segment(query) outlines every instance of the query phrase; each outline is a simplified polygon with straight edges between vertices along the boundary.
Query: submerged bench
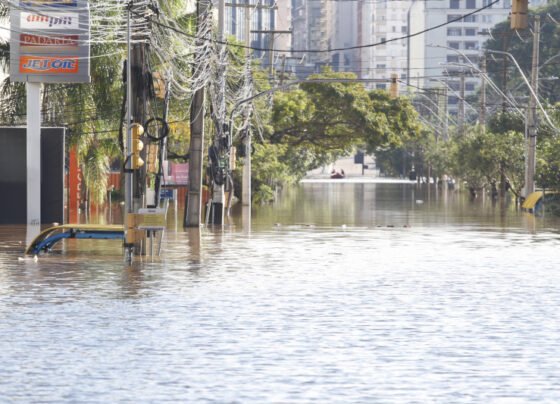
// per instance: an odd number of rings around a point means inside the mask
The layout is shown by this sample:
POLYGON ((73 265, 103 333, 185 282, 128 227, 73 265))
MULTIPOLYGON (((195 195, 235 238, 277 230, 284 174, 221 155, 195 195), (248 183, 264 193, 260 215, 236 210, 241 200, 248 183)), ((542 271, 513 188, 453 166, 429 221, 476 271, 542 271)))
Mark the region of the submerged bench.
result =
POLYGON ((66 224, 52 227, 41 232, 31 243, 27 248, 25 252, 26 255, 37 255, 41 252, 50 251, 57 242, 64 239, 113 239, 124 240, 125 233, 123 225, 109 225, 87 224, 66 224))

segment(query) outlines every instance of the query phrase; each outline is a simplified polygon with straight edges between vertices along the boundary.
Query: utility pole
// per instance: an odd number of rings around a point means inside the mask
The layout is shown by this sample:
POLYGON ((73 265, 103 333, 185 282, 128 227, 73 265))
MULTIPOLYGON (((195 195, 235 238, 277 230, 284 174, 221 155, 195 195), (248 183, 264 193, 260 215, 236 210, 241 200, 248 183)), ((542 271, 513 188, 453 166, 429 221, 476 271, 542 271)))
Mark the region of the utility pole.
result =
POLYGON ((525 197, 534 192, 535 188, 536 150, 536 141, 538 125, 536 113, 538 90, 538 74, 539 54, 540 32, 540 16, 535 14, 533 41, 531 80, 531 86, 535 95, 530 97, 529 104, 526 146, 527 144, 527 156, 525 182, 525 197))
MULTIPOLYGON (((204 144, 205 88, 203 87, 195 91, 191 104, 191 119, 190 123, 191 131, 191 135, 189 153, 190 158, 189 163, 189 180, 187 197, 184 218, 184 227, 199 227, 201 223, 202 193, 203 155, 204 144)), ((198 0, 197 7, 197 23, 198 27, 197 32, 197 45, 200 49, 204 44, 204 40, 200 37, 205 33, 201 32, 201 28, 206 26, 205 21, 208 17, 211 5, 211 0, 198 0)), ((197 56, 197 64, 203 63, 200 59, 204 56, 200 51, 197 56)))
MULTIPOLYGON (((223 146, 222 140, 224 136, 224 127, 226 116, 226 103, 225 99, 226 95, 226 65, 220 65, 219 76, 219 105, 217 113, 218 126, 214 145, 216 151, 221 151, 223 146)), ((212 215, 211 223, 219 225, 222 225, 224 221, 225 205, 225 188, 223 184, 219 185, 214 182, 212 185, 212 198, 211 209, 212 215)), ((226 52, 225 37, 225 0, 219 0, 218 7, 218 38, 222 43, 220 47, 220 63, 225 63, 224 57, 226 52)))
MULTIPOLYGON (((132 45, 131 54, 131 94, 132 98, 131 113, 131 124, 136 123, 143 125, 146 120, 146 115, 147 87, 145 79, 147 72, 146 64, 147 56, 147 46, 137 32, 132 34, 135 41, 132 45)), ((139 208, 143 207, 143 199, 146 187, 146 164, 134 171, 133 201, 134 211, 138 211, 139 208)), ((134 15, 144 15, 143 6, 133 7, 134 15)), ((142 159, 147 160, 145 156, 146 148, 142 149, 142 159)))
MULTIPOLYGON (((245 153, 242 176, 242 206, 251 206, 251 153, 252 145, 251 134, 249 122, 250 120, 249 111, 246 117, 246 132, 243 141, 244 155, 245 153)), ((244 32, 246 50, 245 55, 246 57, 247 69, 250 70, 250 60, 251 52, 250 47, 251 43, 250 39, 251 31, 251 10, 263 9, 277 9, 277 6, 269 6, 254 4, 255 5, 249 4, 249 0, 244 4, 228 3, 224 4, 229 7, 243 8, 245 11, 245 34, 244 32)), ((272 62, 270 69, 273 69, 272 62)), ((249 70, 245 73, 249 74, 249 70)))
POLYGON ((131 131, 132 115, 132 86, 131 61, 132 57, 131 36, 131 13, 132 3, 129 3, 127 13, 127 49, 126 72, 127 105, 126 124, 126 140, 124 143, 124 150, 126 158, 126 164, 124 172, 125 180, 125 190, 124 194, 125 202, 125 223, 126 229, 125 252, 125 257, 128 261, 132 260, 134 249, 134 243, 135 237, 129 233, 134 232, 134 227, 133 216, 134 212, 133 201, 133 178, 132 143, 132 135, 131 131))
POLYGON ((461 69, 460 78, 460 94, 459 105, 458 118, 459 134, 462 135, 464 134, 465 118, 465 71, 461 69))
MULTIPOLYGON (((131 260, 133 254, 143 254, 145 245, 145 232, 136 230, 134 221, 135 215, 143 205, 144 201, 146 171, 139 154, 141 150, 135 145, 142 144, 140 137, 144 130, 138 130, 146 119, 147 88, 144 78, 147 72, 146 64, 147 46, 142 33, 134 29, 134 17, 138 15, 145 15, 145 4, 134 5, 134 0, 130 0, 128 4, 127 33, 127 61, 126 65, 127 91, 127 113, 126 117, 127 133, 125 152, 127 163, 125 169, 125 194, 126 216, 125 224, 126 228, 125 252, 127 260, 131 260), (133 131, 137 134, 138 139, 133 139, 133 131)), ((145 159, 145 150, 141 156, 145 159)))
POLYGON ((269 64, 269 81, 273 86, 274 74, 274 56, 275 36, 283 34, 290 34, 293 32, 289 30, 252 30, 251 33, 262 34, 266 34, 270 35, 268 58, 269 64))
MULTIPOLYGON (((244 161, 242 177, 242 206, 246 206, 250 207, 252 205, 251 184, 252 177, 251 174, 251 151, 252 147, 251 143, 250 116, 248 111, 246 132, 243 139, 244 149, 244 161)), ((251 53, 249 48, 250 44, 250 36, 251 16, 249 8, 245 8, 245 32, 246 58, 247 70, 246 74, 250 74, 249 70, 250 68, 250 57, 251 53)))
POLYGON ((484 131, 485 130, 486 120, 486 57, 484 54, 481 58, 480 66, 482 81, 481 79, 480 98, 480 112, 479 119, 480 125, 484 131))

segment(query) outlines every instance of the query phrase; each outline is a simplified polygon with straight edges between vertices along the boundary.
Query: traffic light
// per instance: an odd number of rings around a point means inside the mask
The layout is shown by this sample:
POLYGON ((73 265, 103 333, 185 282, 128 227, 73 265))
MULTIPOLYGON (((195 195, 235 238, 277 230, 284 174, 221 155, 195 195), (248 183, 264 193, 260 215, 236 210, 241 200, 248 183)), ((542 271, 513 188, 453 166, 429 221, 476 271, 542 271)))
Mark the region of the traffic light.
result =
POLYGON ((132 169, 138 169, 144 165, 144 160, 140 157, 140 153, 143 149, 144 145, 140 137, 144 134, 144 130, 143 126, 137 123, 133 123, 131 126, 132 138, 132 151, 131 155, 132 163, 132 169))
POLYGON ((398 83, 397 81, 398 75, 394 73, 391 75, 390 92, 390 97, 393 98, 397 98, 398 96, 398 83))
POLYGON ((519 30, 520 29, 526 29, 528 25, 528 0, 512 0, 511 18, 510 19, 511 25, 511 29, 519 30))

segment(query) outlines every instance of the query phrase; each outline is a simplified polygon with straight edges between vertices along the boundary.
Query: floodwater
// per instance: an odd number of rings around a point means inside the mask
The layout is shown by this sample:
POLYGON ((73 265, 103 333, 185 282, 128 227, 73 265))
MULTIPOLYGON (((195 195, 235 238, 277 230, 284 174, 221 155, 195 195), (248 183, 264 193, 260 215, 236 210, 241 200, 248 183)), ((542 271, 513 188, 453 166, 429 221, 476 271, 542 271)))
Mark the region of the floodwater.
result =
POLYGON ((129 267, 123 262, 120 244, 114 241, 68 241, 51 254, 38 259, 21 261, 26 236, 25 228, 0 227, 0 402, 59 402, 318 403, 479 402, 483 403, 560 402, 560 221, 534 216, 483 200, 473 201, 459 194, 428 192, 409 183, 305 183, 284 193, 276 205, 253 208, 252 227, 238 215, 229 226, 184 232, 179 226, 181 214, 171 209, 161 257, 136 261, 129 267))

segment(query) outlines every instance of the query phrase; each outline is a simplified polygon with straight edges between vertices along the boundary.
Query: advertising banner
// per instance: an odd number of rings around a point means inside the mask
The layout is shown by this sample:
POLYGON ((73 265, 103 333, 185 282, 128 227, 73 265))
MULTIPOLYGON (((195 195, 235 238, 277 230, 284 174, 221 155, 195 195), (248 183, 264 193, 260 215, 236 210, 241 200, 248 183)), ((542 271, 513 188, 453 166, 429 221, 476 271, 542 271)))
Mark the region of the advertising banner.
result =
POLYGON ((19 2, 19 6, 11 10, 11 39, 10 80, 16 82, 55 83, 85 83, 90 82, 90 14, 88 2, 84 0, 27 0, 19 2))
POLYGON ((20 6, 32 8, 45 7, 77 7, 77 0, 25 0, 20 2, 20 6))
POLYGON ((79 20, 79 14, 77 13, 43 12, 39 13, 21 12, 20 15, 20 29, 25 30, 50 30, 69 29, 78 30, 80 29, 79 20))

